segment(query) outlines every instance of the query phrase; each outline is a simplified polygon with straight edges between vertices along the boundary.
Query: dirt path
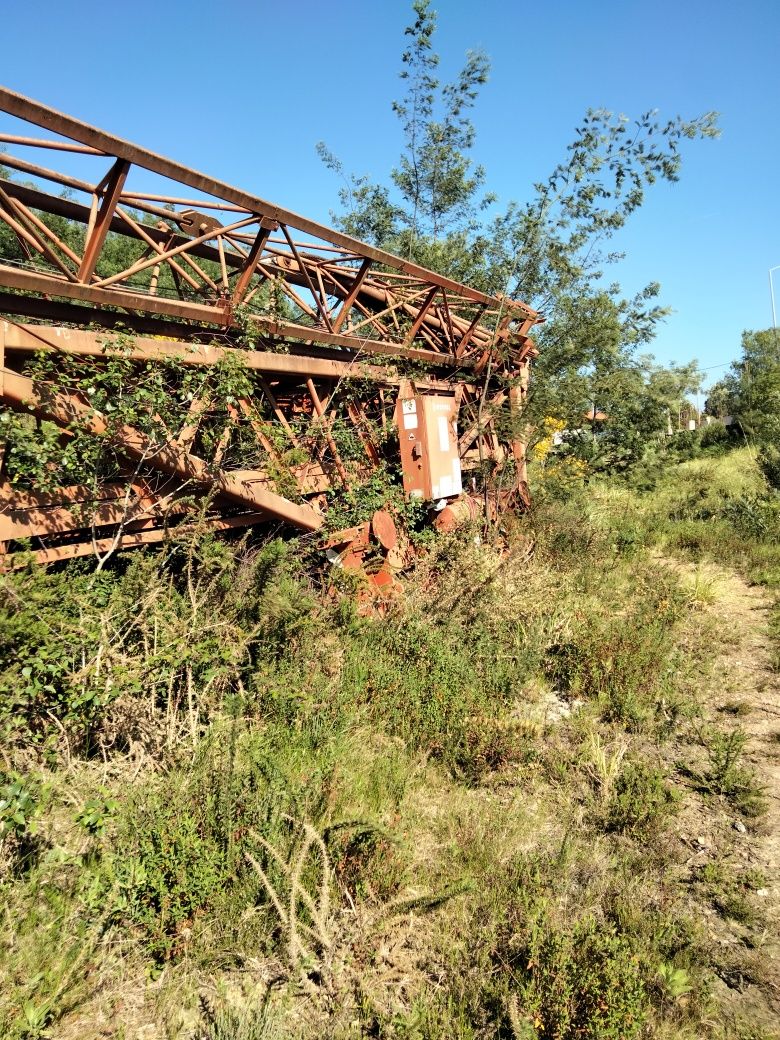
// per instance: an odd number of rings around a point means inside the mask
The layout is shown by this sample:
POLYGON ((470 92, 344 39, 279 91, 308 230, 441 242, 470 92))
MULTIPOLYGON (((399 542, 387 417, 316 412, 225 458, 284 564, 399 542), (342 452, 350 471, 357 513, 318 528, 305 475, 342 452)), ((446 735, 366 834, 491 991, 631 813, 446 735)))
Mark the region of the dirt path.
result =
POLYGON ((734 571, 675 564, 684 583, 692 583, 693 594, 708 600, 703 609, 715 619, 722 638, 713 647, 714 666, 707 698, 713 724, 726 731, 738 727, 747 735, 743 761, 755 774, 757 786, 763 790, 766 812, 754 819, 740 817, 724 798, 712 851, 727 862, 740 864, 740 870, 754 872, 764 879, 750 898, 757 914, 755 922, 743 925, 731 918, 713 925, 712 933, 724 947, 731 947, 737 964, 745 965, 745 972, 737 970, 732 978, 725 976, 732 1003, 755 1010, 762 1004, 768 1025, 780 1026, 780 675, 773 667, 769 623, 773 602, 765 590, 750 585, 734 571))

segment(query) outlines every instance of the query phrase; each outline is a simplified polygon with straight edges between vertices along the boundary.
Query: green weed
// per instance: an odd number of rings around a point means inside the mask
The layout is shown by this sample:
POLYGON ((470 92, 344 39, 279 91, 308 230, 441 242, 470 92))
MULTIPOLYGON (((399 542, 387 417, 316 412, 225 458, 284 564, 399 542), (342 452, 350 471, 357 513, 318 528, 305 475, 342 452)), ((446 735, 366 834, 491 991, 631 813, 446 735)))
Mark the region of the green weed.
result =
POLYGON ((740 728, 728 731, 712 730, 701 733, 708 759, 708 770, 698 778, 705 789, 726 798, 747 817, 761 816, 767 810, 753 771, 743 766, 743 755, 748 736, 740 728))
POLYGON ((0 939, 0 974, 4 980, 0 992, 0 1033, 9 1040, 37 1040, 51 1035, 51 1028, 92 993, 97 983, 93 977, 99 942, 107 924, 105 911, 96 913, 92 919, 85 918, 78 900, 73 894, 36 876, 21 895, 14 893, 3 909, 0 939))
POLYGON ((535 1035, 540 1038, 576 1036, 588 1040, 621 1040, 639 1035, 649 1011, 648 993, 641 977, 640 958, 628 940, 591 918, 585 918, 568 931, 555 930, 543 917, 533 924, 525 940, 507 965, 512 973, 518 1003, 535 1035))
POLYGON ((218 1002, 201 997, 201 1022, 196 1031, 193 1040, 280 1040, 284 1037, 291 1037, 295 1035, 282 1027, 278 1019, 273 1013, 270 1004, 270 990, 267 990, 261 997, 243 997, 240 1003, 223 1000, 218 1002))
POLYGON ((605 816, 605 825, 608 830, 640 834, 659 828, 678 807, 679 795, 665 780, 663 774, 640 761, 627 763, 620 772, 614 784, 612 794, 607 804, 605 816))

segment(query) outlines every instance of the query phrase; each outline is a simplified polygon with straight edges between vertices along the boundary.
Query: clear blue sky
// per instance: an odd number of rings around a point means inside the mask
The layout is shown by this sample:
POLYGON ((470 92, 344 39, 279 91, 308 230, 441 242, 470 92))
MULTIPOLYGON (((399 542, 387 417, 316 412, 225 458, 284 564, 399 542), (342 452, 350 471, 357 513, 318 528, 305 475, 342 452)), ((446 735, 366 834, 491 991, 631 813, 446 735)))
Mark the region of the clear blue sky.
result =
MULTIPOLYGON (((651 348, 660 362, 699 360, 703 367, 728 362, 738 354, 741 330, 771 325, 768 268, 780 262, 780 65, 780 0, 656 0, 652 3, 629 0, 551 0, 546 4, 490 0, 437 0, 442 76, 455 74, 468 48, 483 47, 493 67, 475 110, 476 157, 488 170, 488 186, 505 200, 525 200, 534 181, 545 176, 562 155, 586 107, 606 107, 632 116, 656 107, 662 117, 690 117, 712 109, 721 112, 722 139, 691 143, 685 150, 681 183, 659 186, 619 240, 629 257, 616 274, 628 292, 657 279, 673 312, 651 348)), ((339 185, 314 154, 316 142, 323 139, 350 169, 384 180, 400 151, 400 133, 389 104, 404 90, 397 76, 410 6, 405 0, 300 0, 294 3, 264 0, 156 0, 117 5, 94 0, 4 4, 2 81, 4 85, 294 210, 327 222, 339 185)), ((776 272, 776 295, 780 304, 780 271, 776 272)))

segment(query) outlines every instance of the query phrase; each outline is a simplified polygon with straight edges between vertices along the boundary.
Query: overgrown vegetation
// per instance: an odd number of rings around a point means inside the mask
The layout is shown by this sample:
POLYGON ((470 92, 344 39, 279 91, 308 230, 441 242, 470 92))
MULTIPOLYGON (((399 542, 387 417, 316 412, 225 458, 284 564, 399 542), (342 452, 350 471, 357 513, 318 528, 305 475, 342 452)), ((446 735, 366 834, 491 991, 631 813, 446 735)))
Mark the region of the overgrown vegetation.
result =
POLYGON ((754 891, 762 886, 714 853, 706 870, 686 866, 687 848, 678 838, 691 812, 738 814, 748 827, 759 826, 764 809, 760 784, 744 761, 744 739, 729 712, 711 712, 704 697, 714 624, 701 589, 657 560, 668 551, 702 561, 710 552, 748 574, 777 582, 780 542, 744 528, 733 502, 772 494, 744 452, 681 465, 648 493, 607 482, 548 501, 513 529, 504 555, 475 543, 469 531, 438 540, 405 583, 405 596, 382 617, 360 616, 351 595, 325 595, 304 554, 280 541, 236 550, 209 538, 118 559, 98 573, 85 562, 46 572, 34 567, 2 578, 2 718, 5 753, 0 789, 3 868, 0 1023, 9 1037, 95 1035, 111 1021, 117 1037, 148 1022, 170 1037, 360 1035, 439 1037, 754 1036, 764 1018, 719 1029, 717 980, 725 969, 701 924, 700 904, 747 929, 762 926, 754 891))
MULTIPOLYGON (((587 114, 564 161, 528 202, 479 224, 484 173, 470 164, 470 107, 488 72, 484 57, 472 55, 452 85, 437 83, 433 11, 418 0, 403 63, 409 95, 396 105, 407 147, 388 190, 362 179, 349 181, 343 227, 492 292, 519 289, 550 313, 529 414, 541 439, 532 460, 535 510, 490 532, 467 529, 433 541, 380 617, 360 610, 359 584, 325 571, 322 558, 282 539, 225 543, 197 529, 172 534, 162 550, 41 570, 33 564, 0 578, 0 1032, 11 1039, 146 1036, 206 1040, 325 1036, 479 1040, 758 1038, 771 1035, 773 968, 762 963, 764 877, 737 861, 734 836, 760 829, 767 806, 735 701, 718 688, 711 647, 731 634, 709 609, 719 597, 713 561, 772 591, 780 587, 780 516, 777 450, 756 405, 774 377, 763 333, 745 345, 765 360, 760 394, 746 378, 726 388, 743 431, 767 440, 759 453, 735 446, 723 427, 668 439, 657 436, 698 378, 694 365, 661 371, 635 354, 662 315, 654 284, 632 301, 601 285, 599 250, 639 205, 652 180, 677 178, 683 140, 716 133, 713 115, 661 124, 641 116, 630 140, 623 120, 603 111, 587 114), (578 426, 592 405, 591 428, 556 451, 551 433, 578 426), (609 412, 609 425, 597 432, 596 406, 609 412)), ((46 424, 5 417, 6 473, 15 486, 41 489, 113 473, 111 423, 132 422, 156 444, 193 400, 207 409, 201 439, 224 427, 231 398, 256 397, 241 366, 196 375, 161 365, 146 368, 118 355, 97 370, 76 360, 37 358, 32 373, 41 385, 63 381, 109 417, 109 436, 96 440, 75 425, 65 449, 46 424)), ((329 525, 346 526, 392 500, 403 511, 395 473, 379 468, 349 494, 331 493, 329 525)), ((331 432, 343 460, 356 468, 364 449, 336 419, 331 432)), ((289 495, 297 457, 278 444, 272 478, 289 495)), ((250 424, 241 419, 231 448, 245 464, 252 451, 250 424)), ((252 415, 272 443, 275 429, 252 415)))

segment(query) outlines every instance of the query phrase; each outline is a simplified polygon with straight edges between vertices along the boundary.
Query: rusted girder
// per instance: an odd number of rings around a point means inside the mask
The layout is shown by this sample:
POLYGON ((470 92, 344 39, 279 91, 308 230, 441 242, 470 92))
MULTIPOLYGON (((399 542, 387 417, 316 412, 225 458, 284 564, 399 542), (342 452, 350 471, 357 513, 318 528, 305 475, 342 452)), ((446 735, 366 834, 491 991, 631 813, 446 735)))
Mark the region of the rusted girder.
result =
MULTIPOLYGON (((145 461, 155 468, 200 487, 212 488, 228 499, 246 507, 260 510, 267 515, 288 522, 299 529, 314 531, 322 526, 324 517, 309 506, 291 502, 276 493, 256 486, 264 477, 254 471, 237 471, 213 470, 201 459, 180 450, 172 444, 157 445, 142 432, 124 424, 111 432, 112 437, 129 457, 145 461)), ((64 426, 78 418, 87 431, 97 436, 104 436, 110 428, 104 417, 76 394, 56 392, 43 399, 36 391, 32 380, 4 368, 3 373, 3 398, 14 406, 64 426)))
MULTIPOLYGON (((99 152, 141 167, 166 178, 299 230, 319 238, 359 256, 367 257, 378 263, 455 292, 474 302, 492 304, 496 301, 486 294, 466 286, 316 222, 140 147, 10 90, 0 87, 0 109, 18 118, 95 149, 99 152)), ((525 314, 535 313, 524 304, 512 303, 525 314)))
MULTIPOLYGON (((540 319, 533 310, 518 301, 492 297, 166 159, 1 87, 0 110, 70 139, 50 142, 53 160, 60 152, 57 145, 113 161, 97 184, 4 152, 4 165, 86 196, 85 202, 58 199, 33 186, 8 184, 16 203, 78 221, 87 227, 82 257, 75 255, 70 245, 40 241, 17 215, 1 209, 0 216, 26 248, 36 250, 50 267, 27 272, 0 266, 0 286, 86 302, 99 309, 117 308, 227 328, 234 324, 234 308, 241 303, 242 318, 270 338, 403 357, 445 367, 468 367, 500 338, 505 340, 510 320, 525 325, 540 319), (134 165, 206 195, 201 199, 182 198, 182 194, 130 192, 127 184, 134 165), (100 269, 108 232, 130 235, 150 248, 118 270, 100 269), (256 306, 252 298, 271 280, 278 282, 305 320, 256 306), (178 300, 158 290, 160 268, 169 270, 178 300), (128 204, 158 219, 157 225, 137 221, 126 211, 128 204), (208 258, 221 272, 213 277, 197 262, 208 258), (142 277, 153 268, 156 272, 147 286, 142 277), (188 264, 198 276, 186 273, 178 261, 188 264), (295 240, 299 233, 312 237, 307 243, 295 240), (281 238, 269 236, 278 227, 281 238)), ((45 139, 6 134, 21 149, 47 147, 45 139)), ((514 337, 515 346, 523 345, 526 329, 514 337)))
MULTIPOLYGON (((109 432, 121 466, 130 460, 157 491, 118 499, 107 484, 98 487, 93 500, 74 501, 67 487, 46 504, 34 493, 14 492, 9 501, 14 519, 0 528, 0 553, 23 534, 42 539, 44 561, 162 539, 167 505, 194 491, 209 496, 208 521, 223 529, 274 517, 305 531, 320 531, 328 501, 407 456, 389 430, 403 418, 404 447, 438 454, 441 473, 434 466, 416 491, 451 498, 446 488, 460 488, 460 463, 484 472, 509 460, 514 491, 524 494, 524 447, 521 422, 530 359, 537 353, 529 334, 542 317, 524 303, 474 289, 148 151, 1 87, 0 111, 54 134, 0 133, 15 154, 0 153, 0 165, 25 177, 0 181, 0 218, 19 245, 0 260, 0 397, 12 407, 56 424, 69 437, 68 422, 100 438, 109 432), (112 356, 129 360, 128 379, 141 378, 151 362, 164 364, 166 385, 182 413, 167 412, 159 443, 130 425, 113 426, 77 392, 34 384, 22 373, 39 350, 82 359, 72 370, 82 375, 112 356), (213 366, 238 355, 246 371, 246 383, 237 398, 215 401, 211 377, 195 380, 179 366, 213 366), (508 399, 514 421, 510 444, 495 418, 508 399), (406 414, 390 390, 403 386, 406 414), (126 328, 120 339, 93 327, 126 328), (41 149, 49 150, 49 165, 36 161, 41 149), (458 445, 456 419, 466 430, 458 445), (415 415, 427 417, 415 433, 415 415), (48 324, 9 320, 21 316, 48 324)), ((362 524, 356 559, 368 552, 368 525, 362 524)))
MULTIPOLYGON (((300 356, 216 346, 212 344, 169 341, 140 337, 118 339, 109 334, 71 328, 20 324, 0 318, 0 332, 6 353, 23 355, 43 351, 97 358, 120 357, 140 361, 175 361, 194 366, 213 366, 233 353, 248 370, 273 374, 345 380, 369 380, 379 385, 398 386, 402 380, 392 369, 360 362, 346 362, 307 356, 300 356)), ((415 382, 420 389, 447 391, 452 389, 451 384, 443 380, 421 378, 415 382)))

